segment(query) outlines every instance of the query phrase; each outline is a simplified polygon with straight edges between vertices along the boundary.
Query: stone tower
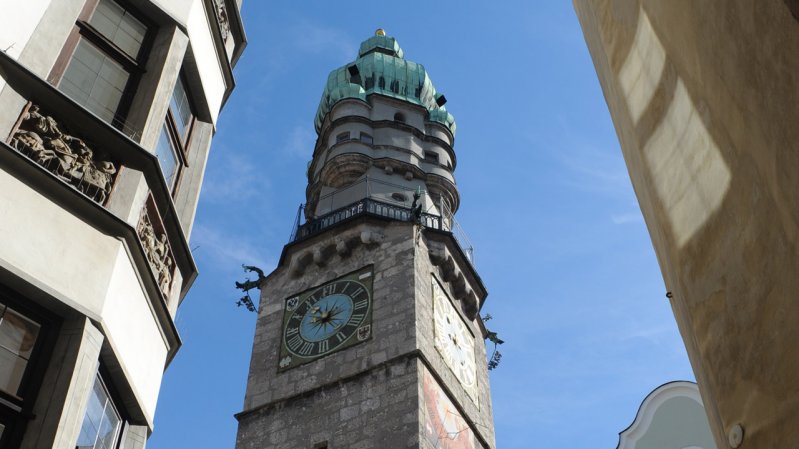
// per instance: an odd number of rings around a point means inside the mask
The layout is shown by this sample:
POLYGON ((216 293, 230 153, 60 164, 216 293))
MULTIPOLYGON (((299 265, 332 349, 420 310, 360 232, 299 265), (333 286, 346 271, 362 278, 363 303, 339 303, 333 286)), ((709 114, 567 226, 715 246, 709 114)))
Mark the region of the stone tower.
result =
POLYGON ((261 283, 262 294, 244 408, 240 414, 237 448, 495 448, 484 339, 486 332, 478 313, 487 293, 474 267, 471 250, 462 248, 452 231, 456 226, 452 216, 460 201, 453 174, 456 163, 453 147, 456 122, 443 106, 447 99, 435 90, 423 66, 406 60, 396 40, 379 31, 361 44, 357 61, 330 72, 314 123, 318 136, 308 171, 307 202, 289 243, 285 246, 277 268, 261 283))

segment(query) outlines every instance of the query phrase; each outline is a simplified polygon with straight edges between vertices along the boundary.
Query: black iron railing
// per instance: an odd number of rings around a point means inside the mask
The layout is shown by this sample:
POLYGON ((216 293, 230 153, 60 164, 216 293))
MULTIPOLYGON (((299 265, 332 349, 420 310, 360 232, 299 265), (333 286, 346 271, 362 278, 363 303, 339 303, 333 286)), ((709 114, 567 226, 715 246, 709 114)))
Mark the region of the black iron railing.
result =
MULTIPOLYGON (((411 208, 401 206, 370 198, 364 198, 351 204, 310 220, 301 225, 300 221, 304 205, 300 205, 290 238, 291 242, 301 241, 319 233, 337 224, 359 216, 372 216, 401 221, 412 221, 412 212, 411 208)), ((452 231, 442 220, 440 216, 423 212, 420 217, 420 224, 427 228, 446 231, 452 231)), ((464 246, 462 239, 455 238, 471 264, 474 265, 474 251, 472 245, 464 246)), ((455 222, 451 217, 447 222, 455 222)))
MULTIPOLYGON (((413 211, 409 208, 369 198, 365 198, 351 204, 315 218, 301 225, 299 224, 300 212, 298 214, 294 229, 291 235, 291 241, 299 241, 319 233, 332 226, 357 216, 368 215, 402 221, 411 221, 413 211)), ((439 216, 422 212, 420 220, 422 225, 426 227, 441 230, 441 220, 439 216)), ((304 206, 299 206, 301 211, 304 206)))

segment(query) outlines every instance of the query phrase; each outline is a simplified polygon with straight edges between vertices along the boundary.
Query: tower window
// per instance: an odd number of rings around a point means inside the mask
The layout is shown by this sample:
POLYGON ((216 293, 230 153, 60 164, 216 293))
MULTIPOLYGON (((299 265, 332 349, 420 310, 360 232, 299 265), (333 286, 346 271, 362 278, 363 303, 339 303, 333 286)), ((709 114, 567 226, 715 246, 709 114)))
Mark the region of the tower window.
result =
POLYGON ((405 123, 406 120, 404 114, 397 112, 394 116, 394 121, 398 122, 405 123))
POLYGON ((361 132, 360 135, 360 141, 369 145, 373 144, 373 137, 369 134, 361 132))
POLYGON ((430 151, 425 151, 424 154, 424 161, 432 163, 439 164, 439 156, 437 153, 430 151))
POLYGON ((350 140, 350 132, 341 132, 343 133, 339 133, 336 137, 336 143, 339 143, 345 141, 350 140))

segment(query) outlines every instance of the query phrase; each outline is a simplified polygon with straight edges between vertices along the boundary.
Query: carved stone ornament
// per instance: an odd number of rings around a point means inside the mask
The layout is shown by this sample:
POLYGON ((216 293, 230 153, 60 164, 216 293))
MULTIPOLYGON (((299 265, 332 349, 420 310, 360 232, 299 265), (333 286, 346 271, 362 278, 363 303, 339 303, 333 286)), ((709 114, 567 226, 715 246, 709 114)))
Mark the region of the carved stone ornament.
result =
POLYGON ((104 204, 113 186, 118 168, 116 164, 100 156, 81 139, 63 131, 60 124, 51 116, 44 114, 37 105, 32 104, 22 117, 21 124, 11 138, 10 145, 98 203, 104 204))
POLYGON ((228 17, 227 10, 225 4, 225 0, 213 0, 214 7, 217 21, 221 30, 222 40, 226 42, 230 32, 230 25, 228 17))
POLYGON ((145 206, 137 227, 137 233, 143 245, 144 250, 151 268, 156 278, 159 287, 165 297, 169 297, 175 264, 167 237, 165 233, 156 233, 149 215, 145 206))

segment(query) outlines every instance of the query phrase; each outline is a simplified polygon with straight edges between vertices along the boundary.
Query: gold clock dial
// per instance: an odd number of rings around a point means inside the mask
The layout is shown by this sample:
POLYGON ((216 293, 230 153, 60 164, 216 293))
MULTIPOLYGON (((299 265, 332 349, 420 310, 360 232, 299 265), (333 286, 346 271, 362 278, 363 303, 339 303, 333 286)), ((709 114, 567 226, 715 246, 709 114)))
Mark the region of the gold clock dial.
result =
POLYGON ((449 367, 475 402, 476 400, 476 370, 474 338, 468 327, 449 299, 438 281, 434 277, 433 282, 433 299, 435 346, 449 367))

